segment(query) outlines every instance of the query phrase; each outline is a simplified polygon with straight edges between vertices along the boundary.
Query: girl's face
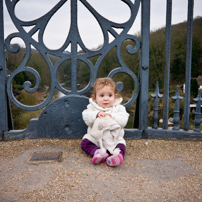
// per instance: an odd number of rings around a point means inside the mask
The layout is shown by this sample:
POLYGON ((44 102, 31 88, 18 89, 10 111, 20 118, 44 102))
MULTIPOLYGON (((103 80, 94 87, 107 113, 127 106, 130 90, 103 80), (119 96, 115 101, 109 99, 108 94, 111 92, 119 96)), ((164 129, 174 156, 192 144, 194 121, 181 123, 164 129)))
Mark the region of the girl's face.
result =
POLYGON ((98 105, 104 108, 108 108, 112 106, 113 106, 115 99, 116 101, 117 96, 114 92, 114 89, 109 85, 107 85, 102 88, 97 90, 96 92, 96 96, 95 101, 98 105))

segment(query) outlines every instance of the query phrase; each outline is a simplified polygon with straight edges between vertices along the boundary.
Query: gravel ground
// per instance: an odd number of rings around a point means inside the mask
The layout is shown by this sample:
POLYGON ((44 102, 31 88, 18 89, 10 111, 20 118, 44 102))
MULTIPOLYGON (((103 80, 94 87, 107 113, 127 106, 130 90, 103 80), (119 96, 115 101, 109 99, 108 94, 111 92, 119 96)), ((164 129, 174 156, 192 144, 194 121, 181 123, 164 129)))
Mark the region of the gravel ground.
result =
POLYGON ((121 166, 112 168, 107 166, 105 162, 98 165, 93 165, 90 157, 83 152, 80 148, 80 140, 37 139, 39 140, 30 140, 16 141, 0 142, 0 201, 5 202, 16 201, 20 202, 51 201, 55 202, 66 201, 85 201, 89 202, 94 201, 113 201, 117 202, 122 201, 160 202, 165 201, 202 201, 202 142, 198 141, 176 141, 154 140, 127 140, 127 153, 121 166), (29 161, 33 153, 40 151, 63 151, 62 162, 46 162, 34 163, 29 161))

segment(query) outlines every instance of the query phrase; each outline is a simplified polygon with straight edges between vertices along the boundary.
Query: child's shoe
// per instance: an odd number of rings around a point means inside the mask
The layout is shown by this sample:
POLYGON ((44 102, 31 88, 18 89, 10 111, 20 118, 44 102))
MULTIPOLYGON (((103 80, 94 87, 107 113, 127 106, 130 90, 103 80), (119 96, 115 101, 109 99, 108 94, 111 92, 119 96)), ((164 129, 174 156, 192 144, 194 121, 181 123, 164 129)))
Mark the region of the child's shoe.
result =
POLYGON ((115 154, 111 156, 106 159, 106 162, 108 166, 117 166, 122 164, 123 160, 123 156, 119 153, 120 154, 115 154))
POLYGON ((110 155, 107 153, 103 154, 97 153, 92 159, 93 164, 98 164, 104 162, 102 161, 106 161, 104 160, 110 155))

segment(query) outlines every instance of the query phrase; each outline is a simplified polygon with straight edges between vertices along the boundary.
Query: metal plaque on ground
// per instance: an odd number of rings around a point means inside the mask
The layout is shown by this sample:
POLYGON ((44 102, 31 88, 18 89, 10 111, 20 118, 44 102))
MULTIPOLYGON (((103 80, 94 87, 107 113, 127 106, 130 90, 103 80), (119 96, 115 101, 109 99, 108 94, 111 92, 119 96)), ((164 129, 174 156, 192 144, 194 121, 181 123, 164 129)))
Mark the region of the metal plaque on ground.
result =
POLYGON ((43 151, 41 152, 34 152, 30 160, 31 161, 56 161, 61 162, 62 160, 62 153, 60 150, 59 152, 57 151, 51 152, 47 151, 43 151))

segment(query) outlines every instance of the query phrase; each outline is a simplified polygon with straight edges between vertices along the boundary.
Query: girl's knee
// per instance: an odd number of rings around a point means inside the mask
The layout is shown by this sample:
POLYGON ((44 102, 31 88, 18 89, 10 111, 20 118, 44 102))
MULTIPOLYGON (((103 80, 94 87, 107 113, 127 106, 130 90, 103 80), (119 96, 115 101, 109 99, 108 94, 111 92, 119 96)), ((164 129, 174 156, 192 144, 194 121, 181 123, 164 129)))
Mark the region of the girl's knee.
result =
POLYGON ((84 150, 85 149, 87 145, 89 140, 85 139, 84 138, 81 142, 81 148, 84 150))

